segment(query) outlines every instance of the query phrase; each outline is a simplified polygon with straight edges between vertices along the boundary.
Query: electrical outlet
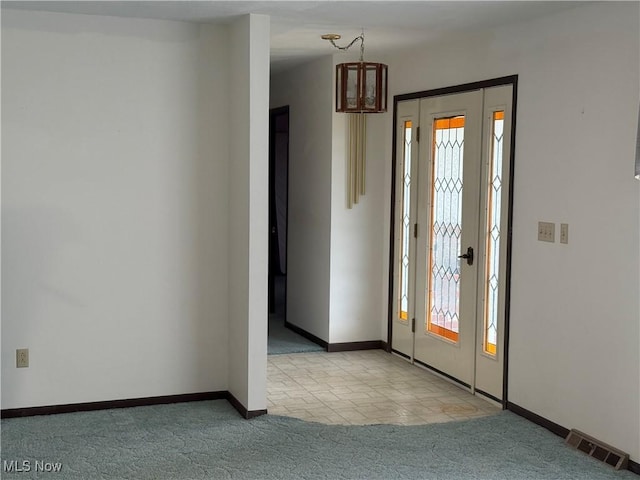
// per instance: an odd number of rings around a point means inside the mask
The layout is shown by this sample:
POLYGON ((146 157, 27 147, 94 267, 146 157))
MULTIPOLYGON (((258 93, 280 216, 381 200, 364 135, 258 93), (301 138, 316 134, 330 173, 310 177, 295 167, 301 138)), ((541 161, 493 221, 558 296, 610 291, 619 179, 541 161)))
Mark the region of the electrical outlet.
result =
POLYGON ((560 243, 564 244, 568 244, 568 240, 569 230, 568 232, 569 225, 566 223, 562 223, 560 226, 560 243))
POLYGON ((555 242, 555 224, 547 222, 538 222, 538 241, 552 242, 551 243, 555 242))
POLYGON ((17 349, 16 352, 16 367, 19 368, 24 368, 29 367, 29 350, 27 349, 17 349))

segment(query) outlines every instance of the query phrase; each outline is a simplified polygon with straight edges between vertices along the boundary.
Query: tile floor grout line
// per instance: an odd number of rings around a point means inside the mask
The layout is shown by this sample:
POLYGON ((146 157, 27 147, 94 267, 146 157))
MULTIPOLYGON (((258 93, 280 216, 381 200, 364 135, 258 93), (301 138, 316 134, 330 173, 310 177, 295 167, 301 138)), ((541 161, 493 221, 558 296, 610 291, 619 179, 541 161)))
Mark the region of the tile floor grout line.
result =
POLYGON ((275 380, 267 385, 268 401, 272 413, 323 423, 356 424, 383 423, 404 425, 409 424, 416 425, 484 416, 496 413, 501 409, 486 402, 481 408, 481 400, 422 369, 389 355, 385 352, 370 351, 366 352, 338 352, 334 353, 318 352, 303 354, 280 355, 272 362, 269 357, 268 371, 275 380))

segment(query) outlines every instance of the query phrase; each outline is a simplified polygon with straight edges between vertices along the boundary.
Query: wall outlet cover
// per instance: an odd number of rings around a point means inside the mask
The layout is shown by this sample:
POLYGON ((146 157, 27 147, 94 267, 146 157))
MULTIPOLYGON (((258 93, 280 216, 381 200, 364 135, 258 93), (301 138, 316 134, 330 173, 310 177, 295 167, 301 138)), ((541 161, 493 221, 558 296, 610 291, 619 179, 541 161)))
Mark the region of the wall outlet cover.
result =
POLYGON ((25 368, 29 366, 29 350, 27 349, 17 349, 16 352, 16 367, 19 368, 25 368))

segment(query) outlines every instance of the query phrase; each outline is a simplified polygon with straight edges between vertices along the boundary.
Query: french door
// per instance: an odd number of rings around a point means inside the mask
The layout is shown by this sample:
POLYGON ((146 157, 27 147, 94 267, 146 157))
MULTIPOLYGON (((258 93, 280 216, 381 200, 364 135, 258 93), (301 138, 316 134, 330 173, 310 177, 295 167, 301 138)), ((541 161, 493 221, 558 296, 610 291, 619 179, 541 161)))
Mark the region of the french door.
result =
POLYGON ((421 364, 449 377, 471 390, 501 401, 503 393, 504 341, 507 235, 508 224, 512 98, 512 84, 459 93, 397 102, 397 113, 394 260, 394 289, 392 327, 392 349, 414 362, 421 364))

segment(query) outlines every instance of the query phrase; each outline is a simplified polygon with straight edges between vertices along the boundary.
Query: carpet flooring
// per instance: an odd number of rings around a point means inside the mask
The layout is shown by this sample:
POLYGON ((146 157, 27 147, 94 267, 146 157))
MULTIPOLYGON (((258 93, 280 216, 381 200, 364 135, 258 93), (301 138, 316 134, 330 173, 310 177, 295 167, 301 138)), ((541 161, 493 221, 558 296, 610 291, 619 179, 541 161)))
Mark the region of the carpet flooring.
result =
POLYGON ((565 446, 562 439, 509 412, 473 420, 418 426, 375 425, 371 426, 339 426, 305 422, 291 418, 267 415, 248 421, 241 418, 226 401, 220 400, 2 420, 3 479, 49 478, 54 479, 154 479, 267 479, 510 479, 551 479, 555 480, 576 479, 638 479, 628 471, 617 471, 565 446), (56 473, 35 472, 36 462, 60 464, 62 469, 56 473), (14 459, 21 466, 23 461, 30 462, 30 472, 7 472, 7 464, 14 459))
POLYGON ((269 314, 268 345, 268 354, 272 355, 324 351, 324 348, 299 335, 291 330, 285 327, 286 281, 286 277, 282 276, 276 276, 273 278, 274 286, 274 298, 273 313, 269 314))
POLYGON ((268 345, 268 354, 271 355, 309 352, 324 351, 322 347, 301 336, 289 329, 285 327, 283 316, 276 314, 271 314, 269 318, 268 345))

